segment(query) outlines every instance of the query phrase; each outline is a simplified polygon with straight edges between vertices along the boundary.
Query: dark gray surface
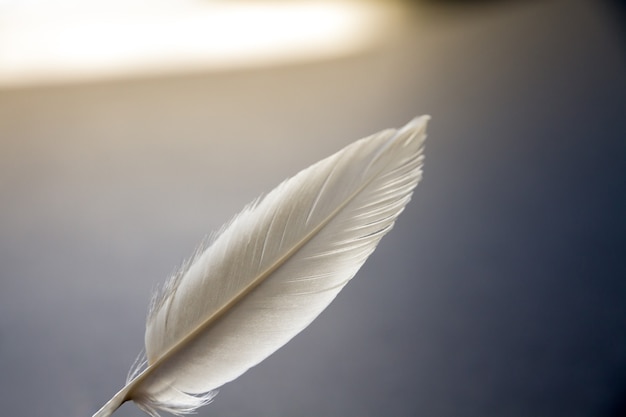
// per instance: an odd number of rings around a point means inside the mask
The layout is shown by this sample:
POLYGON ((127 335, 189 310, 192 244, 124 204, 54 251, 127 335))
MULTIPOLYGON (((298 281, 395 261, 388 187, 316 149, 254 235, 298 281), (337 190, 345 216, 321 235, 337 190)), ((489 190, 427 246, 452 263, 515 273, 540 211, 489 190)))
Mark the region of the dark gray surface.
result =
MULTIPOLYGON (((626 411, 626 87, 626 55, 617 18, 598 1, 492 2, 452 10, 433 5, 418 11, 398 41, 368 53, 331 62, 270 69, 86 85, 0 91, 0 401, 5 415, 89 416, 122 386, 126 371, 143 345, 144 318, 151 291, 191 253, 197 243, 259 194, 270 190, 277 182, 360 137, 386 127, 401 125, 417 114, 433 115, 426 155, 425 177, 410 205, 360 273, 314 324, 271 358, 225 388, 200 416, 623 416, 626 411)), ((125 405, 116 415, 140 416, 135 406, 125 405)))

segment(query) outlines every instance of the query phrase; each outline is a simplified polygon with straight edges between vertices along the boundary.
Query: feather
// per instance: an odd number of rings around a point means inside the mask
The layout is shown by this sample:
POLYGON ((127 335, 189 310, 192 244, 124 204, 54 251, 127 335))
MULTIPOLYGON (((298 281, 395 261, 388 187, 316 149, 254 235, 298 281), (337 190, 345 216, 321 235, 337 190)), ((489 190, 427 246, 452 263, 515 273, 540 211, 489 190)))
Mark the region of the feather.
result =
POLYGON ((407 204, 422 174, 422 151, 428 115, 413 120, 401 129, 388 129, 356 142, 285 181, 267 195, 248 206, 221 231, 206 250, 201 250, 187 266, 167 282, 153 301, 148 316, 145 337, 145 360, 130 373, 126 386, 98 411, 93 417, 109 417, 123 402, 131 400, 150 415, 157 416, 159 411, 186 415, 211 401, 217 389, 268 357, 311 323, 356 273, 407 204))

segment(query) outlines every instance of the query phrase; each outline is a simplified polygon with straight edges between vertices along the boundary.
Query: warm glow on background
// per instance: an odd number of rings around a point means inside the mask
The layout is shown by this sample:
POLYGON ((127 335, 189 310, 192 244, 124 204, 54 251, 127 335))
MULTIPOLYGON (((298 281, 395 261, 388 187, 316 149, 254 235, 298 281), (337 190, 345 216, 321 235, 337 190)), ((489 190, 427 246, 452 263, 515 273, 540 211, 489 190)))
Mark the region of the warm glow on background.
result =
POLYGON ((88 80, 133 75, 146 75, 184 71, 262 66, 341 56, 372 44, 386 30, 392 14, 389 4, 347 1, 297 2, 213 2, 189 0, 146 4, 140 2, 74 3, 63 2, 52 4, 33 2, 20 3, 0 2, 0 86, 88 80))

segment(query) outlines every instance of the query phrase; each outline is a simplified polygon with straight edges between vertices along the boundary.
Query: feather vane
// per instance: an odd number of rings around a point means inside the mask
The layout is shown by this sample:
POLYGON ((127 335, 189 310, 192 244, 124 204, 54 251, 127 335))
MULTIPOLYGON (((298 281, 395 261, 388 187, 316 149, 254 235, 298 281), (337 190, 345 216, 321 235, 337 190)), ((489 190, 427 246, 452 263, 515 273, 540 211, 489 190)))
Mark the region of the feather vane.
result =
POLYGON ((153 302, 148 317, 145 338, 146 366, 133 369, 126 384, 94 417, 107 417, 125 401, 131 400, 150 415, 157 416, 159 411, 186 414, 211 401, 219 387, 233 380, 280 348, 312 322, 355 274, 375 248, 381 237, 389 231, 409 200, 422 175, 423 145, 428 115, 413 120, 401 129, 388 129, 356 142, 285 181, 267 195, 248 206, 227 225, 207 249, 198 253, 185 269, 168 281, 153 302))

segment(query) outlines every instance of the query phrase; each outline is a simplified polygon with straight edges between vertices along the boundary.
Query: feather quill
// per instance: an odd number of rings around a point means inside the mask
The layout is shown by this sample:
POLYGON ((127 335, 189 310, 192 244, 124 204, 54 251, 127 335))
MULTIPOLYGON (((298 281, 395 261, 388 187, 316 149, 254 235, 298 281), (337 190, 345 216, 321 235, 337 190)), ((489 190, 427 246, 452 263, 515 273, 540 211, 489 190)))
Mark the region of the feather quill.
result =
POLYGON ((285 181, 263 198, 250 204, 227 225, 206 250, 200 251, 187 266, 167 282, 153 301, 148 316, 145 337, 145 360, 131 370, 125 386, 93 416, 108 417, 124 402, 131 400, 153 417, 164 411, 179 415, 190 413, 211 401, 217 389, 268 357, 311 323, 327 306, 362 265, 405 207, 422 175, 423 144, 428 116, 420 116, 399 130, 389 129, 357 141, 285 181))

